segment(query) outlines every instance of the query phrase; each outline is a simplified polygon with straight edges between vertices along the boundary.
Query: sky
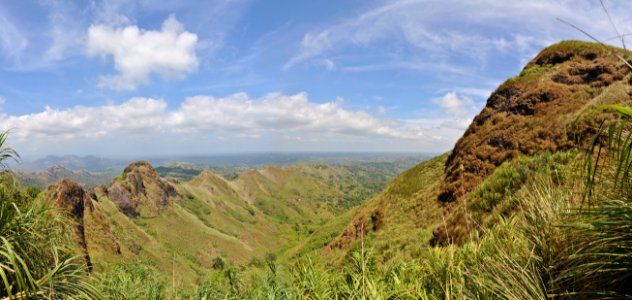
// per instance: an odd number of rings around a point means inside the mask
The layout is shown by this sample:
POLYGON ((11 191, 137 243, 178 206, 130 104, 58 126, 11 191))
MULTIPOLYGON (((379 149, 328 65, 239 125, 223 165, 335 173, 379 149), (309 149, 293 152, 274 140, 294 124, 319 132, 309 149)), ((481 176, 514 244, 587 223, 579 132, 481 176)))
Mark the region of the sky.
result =
MULTIPOLYGON (((612 26, 597 0, 469 0, 390 0, 297 1, 293 0, 237 0, 177 1, 161 0, 101 1, 39 0, 35 1, 0 1, 0 130, 11 130, 8 144, 25 157, 71 154, 113 157, 124 156, 187 155, 252 152, 441 152, 450 150, 494 89, 508 77, 515 76, 542 48, 562 40, 588 38, 555 19, 561 17, 609 43, 617 44, 612 26)), ((632 24, 626 22, 632 10, 632 1, 603 1, 620 33, 632 32, 632 24)))

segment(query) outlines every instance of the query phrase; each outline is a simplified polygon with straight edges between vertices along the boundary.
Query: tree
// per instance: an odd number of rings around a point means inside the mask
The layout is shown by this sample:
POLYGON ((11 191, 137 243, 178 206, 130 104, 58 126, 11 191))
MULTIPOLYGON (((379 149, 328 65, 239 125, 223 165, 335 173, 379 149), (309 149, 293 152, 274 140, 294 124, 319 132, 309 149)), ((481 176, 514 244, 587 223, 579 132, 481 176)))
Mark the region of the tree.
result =
POLYGON ((225 264, 223 260, 220 256, 218 256, 213 260, 212 264, 212 268, 216 270, 223 270, 225 265, 225 264))

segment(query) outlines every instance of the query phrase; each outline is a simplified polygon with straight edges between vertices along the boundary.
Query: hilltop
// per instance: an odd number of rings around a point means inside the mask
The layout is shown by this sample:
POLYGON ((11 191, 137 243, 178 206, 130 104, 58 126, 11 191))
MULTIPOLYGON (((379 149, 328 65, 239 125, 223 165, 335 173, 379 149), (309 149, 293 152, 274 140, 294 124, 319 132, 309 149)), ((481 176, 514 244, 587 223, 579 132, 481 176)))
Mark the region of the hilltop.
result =
POLYGON ((592 137, 598 124, 615 115, 593 111, 601 104, 632 103, 632 89, 629 68, 612 53, 624 50, 586 42, 565 41, 545 48, 523 68, 519 75, 504 82, 492 93, 483 109, 476 117, 450 152, 420 164, 396 177, 383 192, 363 206, 341 232, 325 246, 326 251, 354 249, 358 239, 366 235, 385 253, 383 259, 399 255, 410 255, 418 245, 461 243, 469 236, 475 235, 482 224, 475 225, 471 222, 483 222, 498 212, 508 194, 514 194, 538 173, 546 173, 547 164, 553 164, 550 168, 567 164, 571 160, 563 156, 544 156, 531 161, 520 157, 532 157, 542 153, 554 153, 578 148, 586 139, 592 137), (469 208, 477 221, 464 215, 469 208), (521 170, 519 175, 507 174, 508 170, 521 170), (496 172, 503 164, 510 164, 496 172))

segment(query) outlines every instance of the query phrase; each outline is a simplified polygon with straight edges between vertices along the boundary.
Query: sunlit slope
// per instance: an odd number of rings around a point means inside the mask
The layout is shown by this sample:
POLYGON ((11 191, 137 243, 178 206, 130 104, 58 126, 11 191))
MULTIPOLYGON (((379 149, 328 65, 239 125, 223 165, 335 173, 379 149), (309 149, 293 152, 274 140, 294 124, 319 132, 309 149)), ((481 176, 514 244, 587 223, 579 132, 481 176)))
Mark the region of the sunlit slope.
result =
POLYGON ((188 285, 211 271, 213 260, 219 257, 230 264, 241 265, 255 264, 269 252, 281 257, 324 224, 335 219, 374 194, 386 181, 383 175, 362 169, 352 170, 348 167, 319 164, 306 164, 292 165, 281 168, 270 166, 257 170, 248 170, 231 181, 209 171, 203 171, 190 181, 182 182, 160 178, 150 164, 141 161, 130 164, 109 186, 95 189, 94 207, 102 214, 95 216, 88 216, 86 220, 88 248, 97 269, 101 269, 115 262, 129 262, 142 259, 162 270, 161 276, 172 276, 188 285), (118 243, 118 250, 96 238, 100 224, 107 224, 118 243))
POLYGON ((333 249, 332 253, 348 253, 362 236, 379 249, 383 259, 398 255, 414 255, 421 245, 445 245, 451 243, 460 243, 477 234, 482 225, 504 209, 499 208, 506 194, 512 194, 522 188, 522 184, 537 174, 546 174, 571 161, 563 154, 588 142, 603 121, 615 116, 611 113, 597 110, 598 105, 616 103, 632 104, 632 87, 630 83, 630 69, 614 54, 629 55, 625 50, 586 42, 564 41, 546 48, 524 67, 519 75, 504 82, 491 95, 482 111, 478 114, 450 153, 420 164, 396 178, 383 193, 361 207, 344 229, 325 247, 326 251, 333 249), (463 211, 474 203, 478 203, 476 216, 469 216, 463 211), (498 167, 520 157, 528 157, 507 166, 495 173, 498 167), (532 161, 527 158, 553 152, 551 159, 544 156, 532 161))
POLYGON ((443 170, 448 153, 429 160, 422 162, 393 179, 385 190, 358 209, 355 214, 348 223, 341 225, 338 221, 337 227, 343 226, 341 231, 329 241, 318 234, 331 236, 332 230, 324 228, 313 237, 313 241, 324 242, 325 246, 324 251, 329 254, 344 253, 357 245, 358 239, 364 235, 379 249, 383 259, 387 259, 392 256, 411 251, 421 243, 426 243, 431 236, 432 227, 441 222, 442 208, 436 200, 443 175, 443 170), (409 251, 399 251, 409 247, 409 251))

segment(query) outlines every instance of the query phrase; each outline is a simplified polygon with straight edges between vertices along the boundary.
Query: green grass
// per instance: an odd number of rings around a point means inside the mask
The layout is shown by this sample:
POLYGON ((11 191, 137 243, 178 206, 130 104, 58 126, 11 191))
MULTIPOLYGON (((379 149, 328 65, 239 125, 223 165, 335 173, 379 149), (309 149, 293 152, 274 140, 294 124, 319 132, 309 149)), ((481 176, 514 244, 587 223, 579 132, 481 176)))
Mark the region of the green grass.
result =
POLYGON ((68 236, 67 221, 59 214, 54 212, 41 196, 28 192, 23 193, 17 186, 12 176, 7 173, 3 173, 0 180, 0 297, 4 299, 22 299, 63 298, 72 297, 76 299, 92 299, 100 297, 100 293, 88 280, 86 267, 79 254, 68 236))

